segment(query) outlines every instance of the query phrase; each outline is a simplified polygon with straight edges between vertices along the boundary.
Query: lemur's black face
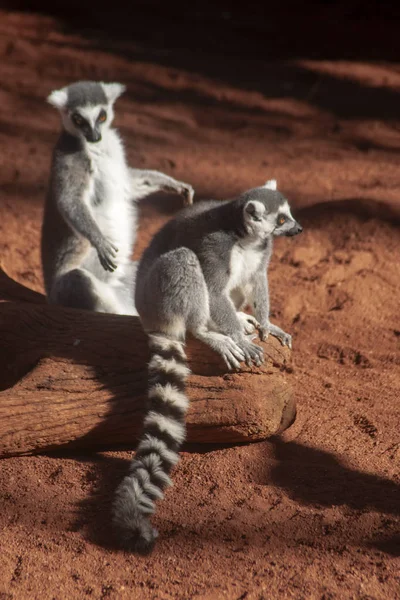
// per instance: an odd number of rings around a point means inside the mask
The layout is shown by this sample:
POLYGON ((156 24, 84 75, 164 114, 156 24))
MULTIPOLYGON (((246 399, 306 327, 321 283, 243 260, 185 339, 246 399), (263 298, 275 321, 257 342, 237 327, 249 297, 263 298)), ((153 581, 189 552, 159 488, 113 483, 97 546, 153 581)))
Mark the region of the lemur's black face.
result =
POLYGON ((102 137, 101 134, 101 126, 107 119, 107 113, 105 109, 101 108, 97 115, 92 113, 95 111, 82 110, 76 109, 71 115, 71 120, 73 124, 84 136, 87 141, 91 143, 95 143, 100 141, 102 137))
POLYGON ((54 90, 48 97, 49 103, 60 111, 64 130, 70 134, 91 143, 99 142, 111 126, 114 116, 113 107, 116 100, 125 90, 125 85, 118 83, 110 83, 87 81, 78 81, 58 90, 54 90))

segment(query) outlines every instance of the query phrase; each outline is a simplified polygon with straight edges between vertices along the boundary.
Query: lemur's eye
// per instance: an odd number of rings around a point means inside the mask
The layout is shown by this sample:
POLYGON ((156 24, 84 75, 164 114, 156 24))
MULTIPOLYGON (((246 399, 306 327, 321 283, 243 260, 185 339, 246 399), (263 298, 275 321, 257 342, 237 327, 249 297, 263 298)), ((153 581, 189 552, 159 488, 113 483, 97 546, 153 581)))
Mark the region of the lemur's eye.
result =
POLYGON ((286 216, 284 215, 279 215, 277 221, 280 226, 284 224, 286 220, 286 216))
POLYGON ((99 113, 98 122, 102 123, 106 121, 107 115, 105 111, 103 110, 99 113))
POLYGON ((72 119, 75 125, 79 127, 80 127, 84 124, 84 120, 82 116, 77 113, 75 113, 72 115, 72 119))

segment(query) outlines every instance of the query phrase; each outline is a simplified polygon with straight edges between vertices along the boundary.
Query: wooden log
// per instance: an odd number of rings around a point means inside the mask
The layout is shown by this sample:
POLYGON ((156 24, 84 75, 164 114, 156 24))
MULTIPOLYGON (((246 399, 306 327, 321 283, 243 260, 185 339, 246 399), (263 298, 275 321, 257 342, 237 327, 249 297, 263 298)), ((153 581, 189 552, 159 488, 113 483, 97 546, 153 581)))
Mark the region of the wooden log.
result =
MULTIPOLYGON (((94 313, 30 303, 2 302, 0 309, 0 457, 41 452, 62 447, 104 449, 122 445, 134 446, 141 427, 146 398, 148 349, 147 340, 138 318, 94 313)), ((192 402, 187 418, 189 442, 206 443, 232 443, 262 440, 287 428, 295 419, 295 404, 284 371, 289 368, 290 352, 271 337, 264 345, 266 361, 262 367, 245 368, 239 373, 229 373, 218 355, 196 340, 188 339, 187 352, 192 373, 188 382, 188 394, 192 402)))
POLYGON ((45 296, 29 288, 28 288, 14 280, 7 274, 0 261, 0 301, 21 301, 43 304, 47 302, 45 296))

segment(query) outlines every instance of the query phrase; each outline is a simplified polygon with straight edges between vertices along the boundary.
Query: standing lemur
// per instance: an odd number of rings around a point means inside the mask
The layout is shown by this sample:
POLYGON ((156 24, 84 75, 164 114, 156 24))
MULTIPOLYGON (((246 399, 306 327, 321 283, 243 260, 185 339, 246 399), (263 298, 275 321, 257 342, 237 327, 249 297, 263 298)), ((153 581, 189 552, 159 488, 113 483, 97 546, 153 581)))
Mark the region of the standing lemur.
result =
POLYGON ((184 349, 185 335, 187 331, 220 353, 229 368, 239 368, 241 361, 258 365, 263 359, 263 350, 246 335, 252 322, 259 329, 261 340, 272 334, 291 348, 291 336, 269 321, 269 300, 267 270, 271 255, 273 236, 292 236, 302 231, 302 227, 292 217, 287 199, 277 189, 273 180, 230 201, 215 201, 201 202, 184 210, 157 233, 144 253, 139 263, 135 297, 136 304, 144 329, 148 333, 151 357, 149 365, 149 409, 144 421, 144 430, 128 474, 117 489, 113 510, 113 522, 121 543, 138 552, 150 552, 157 535, 148 518, 155 508, 154 501, 164 496, 162 490, 171 483, 169 473, 178 460, 178 451, 185 438, 185 415, 189 402, 185 392, 185 381, 189 374, 184 349), (252 308, 253 318, 238 311, 247 304, 252 308))
POLYGON ((119 314, 137 314, 134 304, 134 287, 137 264, 130 261, 136 235, 137 221, 136 201, 153 192, 162 191, 183 195, 185 205, 193 201, 193 187, 157 171, 133 169, 128 167, 122 142, 117 131, 112 127, 114 103, 126 87, 118 83, 87 82, 75 83, 51 93, 47 100, 61 112, 63 129, 54 150, 49 187, 46 201, 41 243, 44 278, 48 302, 72 307, 119 314))

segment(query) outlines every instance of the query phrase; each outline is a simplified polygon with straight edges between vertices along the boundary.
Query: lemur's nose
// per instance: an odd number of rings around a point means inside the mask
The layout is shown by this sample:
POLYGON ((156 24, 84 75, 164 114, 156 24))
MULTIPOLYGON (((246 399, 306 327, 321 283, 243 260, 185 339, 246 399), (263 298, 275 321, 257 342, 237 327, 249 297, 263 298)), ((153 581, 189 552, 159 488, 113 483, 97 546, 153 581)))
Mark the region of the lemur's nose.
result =
POLYGON ((94 143, 101 141, 101 132, 94 128, 87 131, 86 136, 86 138, 89 142, 94 143))
POLYGON ((287 233, 286 235, 291 236, 297 235, 298 234, 302 232, 303 230, 302 226, 296 221, 295 221, 292 227, 287 233))

